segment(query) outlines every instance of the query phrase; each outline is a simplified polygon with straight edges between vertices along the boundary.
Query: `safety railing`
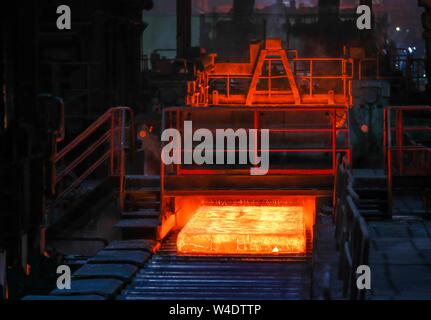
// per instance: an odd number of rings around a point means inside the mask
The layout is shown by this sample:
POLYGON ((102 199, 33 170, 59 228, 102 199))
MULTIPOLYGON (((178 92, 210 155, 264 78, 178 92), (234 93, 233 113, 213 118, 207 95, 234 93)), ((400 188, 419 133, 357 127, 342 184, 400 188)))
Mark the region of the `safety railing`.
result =
MULTIPOLYGON (((293 78, 289 80, 295 82, 301 96, 298 104, 311 105, 317 103, 314 99, 319 98, 319 94, 326 96, 326 103, 321 102, 317 104, 349 104, 351 91, 350 93, 349 81, 353 79, 354 74, 353 61, 348 59, 336 58, 294 58, 289 61, 292 66, 293 78), (328 92, 332 92, 332 98, 328 92), (334 101, 338 97, 338 101, 334 101)), ((284 101, 289 101, 285 98, 278 97, 284 94, 292 94, 293 89, 291 84, 287 82, 290 74, 280 67, 281 64, 280 59, 266 58, 264 62, 265 71, 256 70, 255 72, 263 72, 259 75, 256 88, 250 88, 250 84, 255 75, 235 74, 235 73, 223 75, 208 74, 208 79, 200 82, 205 85, 207 92, 201 92, 201 96, 210 96, 210 103, 214 105, 233 104, 242 102, 242 97, 249 95, 251 89, 253 95, 267 96, 266 100, 258 100, 261 104, 268 103, 282 105, 284 101)))
POLYGON ((261 53, 253 70, 246 69, 244 64, 232 63, 220 73, 215 73, 210 69, 199 73, 195 81, 189 82, 187 103, 191 106, 238 106, 242 105, 253 106, 260 106, 264 105, 281 106, 287 105, 306 106, 339 105, 351 106, 351 81, 354 77, 354 59, 334 58, 298 58, 297 50, 277 50, 273 52, 261 53))
MULTIPOLYGON (((269 150, 262 149, 256 146, 253 152, 257 155, 267 151, 270 156, 303 155, 325 155, 328 164, 325 168, 317 166, 313 163, 311 168, 301 167, 301 163, 278 162, 269 168, 268 175, 287 175, 291 174, 310 175, 334 175, 336 170, 336 162, 337 154, 342 153, 350 159, 351 155, 348 122, 348 111, 342 107, 327 107, 315 108, 293 107, 289 108, 265 107, 219 107, 215 108, 174 108, 164 109, 163 122, 164 129, 176 129, 179 133, 184 133, 184 120, 192 120, 195 116, 198 121, 193 124, 200 124, 193 129, 193 133, 197 130, 205 127, 204 121, 208 126, 204 129, 208 129, 214 132, 218 129, 224 130, 238 127, 237 123, 232 122, 230 127, 228 121, 229 117, 234 114, 239 118, 244 117, 244 128, 257 130, 257 132, 267 129, 270 134, 270 143, 269 150), (293 121, 294 116, 301 116, 303 124, 293 121), (300 137, 303 135, 310 136, 309 141, 300 137), (224 124, 222 126, 215 128, 216 123, 224 124), (288 163, 292 168, 284 168, 288 163), (296 141, 290 144, 285 140, 296 141), (285 124, 282 119, 289 119, 285 124), (218 117, 220 118, 220 122, 214 120, 218 117), (314 119, 312 125, 310 119, 314 119), (313 142, 314 146, 309 145, 313 142)), ((180 164, 166 166, 162 164, 164 175, 215 175, 227 173, 226 171, 241 175, 249 175, 252 165, 218 168, 213 165, 209 166, 202 165, 194 167, 180 164)), ((213 153, 249 153, 249 150, 218 150, 214 143, 213 153)), ((193 151, 182 148, 180 152, 183 158, 185 153, 193 153, 193 151)))
MULTIPOLYGON (((351 90, 349 83, 354 77, 354 65, 353 59, 335 58, 297 58, 292 59, 293 71, 297 78, 297 81, 302 81, 304 80, 308 82, 308 96, 313 97, 317 94, 332 92, 335 95, 341 95, 344 99, 345 103, 349 104, 351 94, 351 90), (327 87, 328 82, 331 87, 327 87)), ((330 102, 329 104, 334 103, 334 101, 330 102)))
POLYGON ((384 113, 384 138, 385 164, 388 180, 388 200, 390 211, 392 211, 394 186, 394 177, 424 177, 431 176, 431 147, 429 144, 431 141, 431 128, 430 124, 431 116, 431 106, 402 106, 400 107, 386 107, 384 113), (412 121, 411 117, 415 112, 418 116, 412 121), (424 114, 428 114, 428 124, 425 120, 424 114), (407 123, 406 119, 410 120, 407 123))
MULTIPOLYGON (((335 174, 337 154, 345 155, 350 161, 351 153, 347 110, 343 107, 309 108, 292 107, 288 108, 266 107, 256 107, 252 108, 246 107, 215 107, 213 108, 169 108, 164 110, 162 122, 163 129, 176 129, 179 133, 184 133, 184 121, 198 119, 194 124, 199 123, 199 127, 193 128, 197 130, 205 127, 213 132, 218 129, 238 128, 239 125, 244 128, 260 130, 267 128, 270 132, 270 136, 283 135, 278 139, 285 143, 288 137, 299 139, 304 135, 315 139, 321 146, 297 147, 293 145, 281 146, 270 146, 270 150, 255 149, 254 154, 264 151, 282 158, 281 163, 277 163, 278 168, 271 164, 267 175, 306 175, 310 176, 325 175, 330 176, 335 174), (303 167, 301 159, 286 160, 287 156, 308 155, 312 167, 303 167), (314 158, 316 155, 324 158, 326 167, 320 167, 318 161, 314 158), (299 122, 292 118, 295 114, 302 117, 299 122), (228 119, 234 114, 233 124, 229 125, 228 119), (318 119, 323 122, 318 123, 318 119), (224 125, 219 127, 217 124, 224 125), (286 119, 290 120, 284 123, 286 119)), ((169 178, 178 176, 191 177, 198 175, 218 176, 227 175, 250 175, 251 163, 245 166, 233 165, 220 168, 214 165, 208 166, 203 165, 184 168, 183 164, 174 164, 166 165, 161 161, 161 194, 163 199, 165 192, 165 183, 169 178)), ((234 152, 238 154, 245 150, 218 150, 214 146, 213 152, 234 152)), ((182 148, 179 152, 183 158, 184 152, 191 152, 182 148)))
POLYGON ((336 228, 335 236, 337 248, 340 254, 339 267, 339 279, 343 281, 343 295, 353 300, 361 300, 365 299, 365 291, 359 291, 356 285, 357 275, 357 268, 362 265, 368 265, 370 245, 370 240, 368 228, 364 218, 362 217, 358 208, 359 198, 353 188, 354 180, 351 174, 349 161, 344 156, 343 160, 340 155, 337 162, 337 170, 335 187, 334 192, 334 217, 336 228))
POLYGON ((127 130, 130 137, 130 148, 135 149, 134 116, 132 109, 125 107, 117 107, 109 110, 99 118, 84 131, 61 150, 58 150, 57 140, 53 142, 53 149, 51 161, 50 194, 56 199, 60 199, 68 195, 81 185, 85 179, 86 179, 103 165, 107 163, 108 171, 107 176, 112 176, 119 177, 120 187, 120 198, 121 206, 123 206, 124 196, 125 160, 125 154, 127 146, 127 130))

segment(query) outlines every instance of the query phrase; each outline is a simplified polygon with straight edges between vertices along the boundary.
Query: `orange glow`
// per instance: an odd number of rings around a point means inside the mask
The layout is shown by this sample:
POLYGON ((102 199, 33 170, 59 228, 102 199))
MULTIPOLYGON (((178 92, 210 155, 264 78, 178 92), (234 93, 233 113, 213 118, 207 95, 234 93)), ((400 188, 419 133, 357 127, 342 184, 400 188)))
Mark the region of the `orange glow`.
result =
POLYGON ((233 254, 244 255, 248 254, 259 255, 302 254, 306 253, 306 227, 304 206, 255 206, 251 205, 239 206, 232 205, 220 206, 204 205, 198 209, 196 213, 178 235, 177 246, 178 251, 183 254, 212 255, 222 254, 227 255, 233 254))
POLYGON ((267 39, 261 43, 251 42, 249 49, 249 60, 241 63, 223 62, 216 61, 217 54, 210 54, 204 62, 205 71, 198 71, 195 80, 188 83, 187 105, 196 107, 203 106, 322 106, 330 105, 351 106, 351 89, 349 82, 353 77, 353 59, 337 58, 300 58, 296 50, 284 50, 281 39, 267 39), (247 84, 243 90, 239 90, 235 84, 245 80, 247 84))
POLYGON ((141 139, 145 139, 147 135, 147 134, 146 130, 142 130, 139 132, 139 136, 141 139))

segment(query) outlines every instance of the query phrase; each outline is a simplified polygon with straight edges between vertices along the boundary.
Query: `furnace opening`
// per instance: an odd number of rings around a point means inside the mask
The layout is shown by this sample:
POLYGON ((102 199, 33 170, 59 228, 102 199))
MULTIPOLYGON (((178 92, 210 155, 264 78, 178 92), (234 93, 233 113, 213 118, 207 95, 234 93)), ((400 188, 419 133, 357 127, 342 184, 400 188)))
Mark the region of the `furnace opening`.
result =
POLYGON ((310 197, 291 197, 280 200, 256 199, 231 199, 227 200, 203 199, 188 218, 186 223, 179 233, 177 241, 177 249, 179 254, 190 255, 263 255, 267 256, 276 255, 305 255, 312 250, 312 233, 314 222, 314 212, 315 200, 310 197))

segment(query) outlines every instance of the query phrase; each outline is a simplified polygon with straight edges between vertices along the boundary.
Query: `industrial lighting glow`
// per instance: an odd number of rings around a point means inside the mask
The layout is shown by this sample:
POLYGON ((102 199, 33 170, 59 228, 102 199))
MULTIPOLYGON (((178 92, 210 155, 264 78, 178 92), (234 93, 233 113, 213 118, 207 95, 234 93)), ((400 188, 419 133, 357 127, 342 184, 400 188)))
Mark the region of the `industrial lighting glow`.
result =
POLYGON ((399 32, 401 31, 401 28, 400 27, 396 27, 396 31, 399 32))
POLYGON ((300 206, 242 206, 238 205, 214 206, 201 206, 178 236, 177 245, 178 252, 182 254, 203 255, 249 255, 258 255, 302 254, 306 252, 306 241, 305 208, 300 206))

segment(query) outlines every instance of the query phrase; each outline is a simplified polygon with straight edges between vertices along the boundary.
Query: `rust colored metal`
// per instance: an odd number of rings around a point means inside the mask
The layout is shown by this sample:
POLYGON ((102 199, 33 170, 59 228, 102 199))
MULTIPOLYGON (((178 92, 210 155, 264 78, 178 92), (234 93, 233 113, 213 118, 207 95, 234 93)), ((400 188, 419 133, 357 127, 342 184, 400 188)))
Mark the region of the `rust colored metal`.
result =
MULTIPOLYGON (((302 154, 327 155, 331 156, 332 165, 329 167, 297 168, 286 168, 282 167, 274 168, 269 168, 268 175, 292 175, 296 174, 305 175, 333 175, 335 170, 337 154, 341 154, 345 155, 351 160, 350 142, 347 110, 343 107, 326 107, 254 107, 250 108, 244 107, 233 107, 213 108, 219 113, 228 115, 232 112, 239 114, 250 113, 249 118, 253 120, 248 127, 259 130, 263 129, 260 119, 262 114, 294 117, 300 114, 309 116, 310 118, 317 117, 323 113, 328 115, 328 122, 325 127, 311 124, 303 125, 293 125, 285 124, 277 126, 274 124, 269 130, 271 134, 314 134, 319 136, 323 141, 326 137, 330 136, 329 142, 318 148, 311 148, 307 146, 301 147, 293 147, 287 144, 281 145, 274 147, 270 146, 270 150, 263 150, 257 149, 256 152, 268 151, 271 155, 278 154, 289 154, 293 155, 302 154), (341 142, 337 140, 341 137, 345 137, 345 141, 341 142)), ((182 120, 188 115, 204 115, 210 109, 206 108, 188 108, 188 111, 181 108, 168 108, 164 110, 164 120, 165 128, 174 128, 182 133, 184 129, 182 120)), ((210 175, 225 174, 222 169, 210 167, 201 166, 189 169, 182 165, 171 166, 169 170, 162 164, 162 169, 163 175, 173 174, 176 175, 210 175)), ((249 169, 240 169, 238 168, 234 171, 238 174, 249 174, 249 169)), ((242 150, 230 150, 230 152, 239 152, 242 150)), ((162 190, 164 189, 163 180, 162 182, 162 190)), ((180 153, 184 153, 184 148, 180 153)))
POLYGON ((280 39, 269 39, 262 43, 254 43, 250 44, 249 61, 244 63, 235 63, 215 62, 216 54, 209 55, 205 64, 205 70, 197 72, 196 80, 189 82, 187 102, 189 106, 326 106, 334 105, 350 106, 351 98, 349 82, 354 77, 353 59, 335 58, 299 58, 296 50, 284 50, 280 39))
MULTIPOLYGON (((207 55, 203 60, 204 69, 195 72, 195 80, 188 83, 187 108, 165 108, 163 114, 163 129, 173 128, 184 133, 184 121, 194 121, 193 129, 210 128, 216 123, 222 125, 218 129, 242 127, 270 131, 272 139, 267 151, 256 146, 256 153, 268 152, 272 162, 264 183, 247 187, 246 181, 254 182, 249 178, 251 163, 239 167, 173 164, 168 166, 161 165, 161 187, 162 211, 168 210, 168 195, 179 193, 188 196, 196 195, 198 188, 187 182, 191 180, 211 195, 247 197, 247 190, 258 189, 260 196, 267 199, 278 187, 276 177, 289 176, 297 180, 289 196, 296 200, 292 203, 271 205, 257 205, 253 202, 232 204, 197 203, 190 207, 181 208, 181 229, 177 241, 178 253, 189 255, 305 255, 312 248, 307 243, 313 236, 315 198, 304 200, 310 190, 304 186, 310 176, 326 177, 335 174, 339 154, 351 160, 348 111, 352 104, 351 84, 354 74, 353 60, 342 58, 299 58, 296 50, 285 50, 278 38, 250 44, 249 60, 242 63, 216 62, 216 54, 207 55)), ((191 151, 181 146, 181 155, 191 151)), ((242 150, 222 150, 239 154, 242 150)), ((223 152, 214 145, 213 152, 223 152)), ((310 192, 317 192, 317 187, 310 192)))

